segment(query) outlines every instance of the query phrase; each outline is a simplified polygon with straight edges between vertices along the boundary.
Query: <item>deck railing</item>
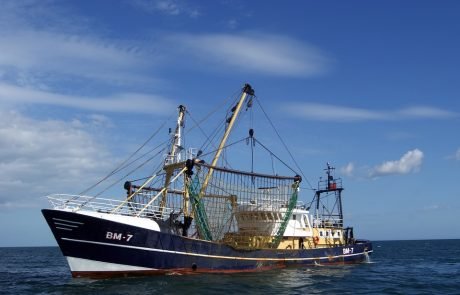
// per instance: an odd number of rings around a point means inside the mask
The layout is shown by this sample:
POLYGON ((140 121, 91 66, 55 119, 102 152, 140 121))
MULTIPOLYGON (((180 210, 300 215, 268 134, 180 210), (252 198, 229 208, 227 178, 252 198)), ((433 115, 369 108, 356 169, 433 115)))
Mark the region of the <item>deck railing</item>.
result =
POLYGON ((52 205, 54 209, 66 209, 75 212, 81 210, 85 210, 103 213, 107 213, 121 215, 134 216, 139 215, 139 217, 144 217, 158 219, 168 219, 173 210, 169 208, 161 208, 158 206, 147 206, 144 204, 132 202, 130 201, 126 202, 112 199, 96 198, 89 196, 62 194, 53 194, 46 197, 52 205), (117 211, 115 214, 111 212, 118 207, 123 204, 117 211))
POLYGON ((343 221, 342 219, 329 216, 325 217, 324 216, 322 217, 317 218, 312 216, 312 221, 311 221, 314 228, 333 228, 342 227, 343 223, 343 221))
POLYGON ((320 180, 318 183, 318 190, 328 190, 332 191, 339 190, 343 189, 342 184, 342 179, 338 178, 330 180, 320 180))

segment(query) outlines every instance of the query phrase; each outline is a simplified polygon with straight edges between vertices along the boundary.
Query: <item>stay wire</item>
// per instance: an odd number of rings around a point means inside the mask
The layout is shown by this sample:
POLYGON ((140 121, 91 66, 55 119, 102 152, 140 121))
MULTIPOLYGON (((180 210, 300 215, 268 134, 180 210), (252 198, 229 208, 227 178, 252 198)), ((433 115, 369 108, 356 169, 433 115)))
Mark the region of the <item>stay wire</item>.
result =
POLYGON ((294 173, 297 174, 298 172, 293 169, 286 163, 280 158, 270 150, 258 140, 255 138, 253 138, 255 142, 257 142, 259 144, 268 152, 279 161, 284 165, 290 170, 294 173))
MULTIPOLYGON (((194 123, 194 125, 184 133, 187 134, 195 128, 198 127, 201 132, 207 140, 202 145, 198 150, 205 151, 210 145, 217 150, 215 146, 214 141, 217 136, 220 132, 225 126, 226 119, 223 119, 212 132, 211 135, 208 136, 205 131, 201 128, 201 124, 207 120, 220 109, 226 105, 228 105, 228 100, 229 102, 232 98, 234 102, 237 100, 237 94, 242 91, 238 90, 233 93, 233 94, 229 96, 220 104, 205 116, 199 121, 195 120, 191 115, 191 114, 187 109, 186 111, 188 115, 194 123)), ((226 110, 227 118, 230 108, 226 110)), ((234 103, 230 104, 233 106, 234 103)))
MULTIPOLYGON (((221 131, 222 129, 226 130, 226 126, 227 118, 229 118, 229 113, 230 115, 231 110, 238 100, 237 93, 239 93, 240 92, 235 92, 234 94, 225 100, 225 102, 229 101, 233 97, 233 101, 227 109, 225 118, 219 122, 216 127, 211 134, 211 139, 201 145, 200 149, 202 150, 207 149, 211 144, 215 149, 214 141, 217 136, 221 131)), ((220 107, 225 106, 222 103, 220 107)))
POLYGON ((141 150, 147 143, 151 141, 166 124, 171 118, 172 114, 168 119, 164 121, 162 125, 147 139, 141 146, 126 159, 121 163, 113 170, 106 176, 88 188, 83 191, 79 193, 79 195, 83 195, 85 194, 97 186, 101 183, 109 178, 115 174, 126 168, 125 164, 141 150))
POLYGON ((256 101, 259 106, 272 127, 277 135, 279 139, 288 153, 295 165, 298 170, 299 170, 303 177, 310 187, 311 190, 314 190, 313 186, 311 184, 305 176, 302 170, 298 164, 295 160, 292 154, 287 146, 281 137, 279 133, 267 114, 261 104, 257 98, 256 96, 256 101))
MULTIPOLYGON (((247 140, 250 137, 246 137, 244 138, 227 145, 222 148, 222 149, 226 149, 227 148, 234 145, 247 140)), ((209 152, 205 154, 202 155, 205 156, 215 153, 218 150, 216 149, 214 150, 209 152)))
MULTIPOLYGON (((157 156, 163 152, 165 151, 166 147, 165 147, 157 153, 142 163, 122 177, 111 184, 103 190, 94 196, 93 198, 100 196, 101 194, 105 192, 116 184, 127 178, 130 175, 136 171, 141 168, 146 164, 152 160, 157 156)), ((154 175, 153 173, 152 175, 154 175)))
MULTIPOLYGON (((208 147, 212 145, 212 146, 217 152, 217 148, 214 143, 214 140, 220 132, 223 127, 225 127, 225 119, 223 123, 224 124, 219 124, 220 127, 216 128, 213 132, 211 136, 208 136, 201 127, 198 126, 199 129, 203 134, 206 138, 208 140, 204 143, 202 145, 199 149, 199 150, 203 151, 207 149, 208 147)), ((224 159, 227 165, 230 167, 230 164, 224 159)), ((189 117, 192 118, 192 121, 195 121, 191 116, 189 117)))
POLYGON ((153 152, 157 149, 163 146, 163 149, 162 150, 166 149, 168 146, 164 146, 164 145, 168 143, 169 141, 170 140, 165 140, 165 141, 161 143, 152 149, 151 149, 134 160, 128 164, 123 167, 123 169, 124 169, 130 166, 135 163, 139 160, 143 158, 153 152))
MULTIPOLYGON (((235 92, 235 93, 223 100, 223 101, 221 104, 217 105, 217 107, 212 110, 206 115, 198 122, 194 121, 195 125, 194 125, 189 129, 187 130, 185 134, 188 134, 188 132, 191 132, 194 128, 198 126, 202 123, 207 120, 220 109, 224 106, 228 104, 226 103, 232 98, 234 98, 237 92, 235 92)), ((186 108, 186 112, 190 115, 190 114, 186 108)))

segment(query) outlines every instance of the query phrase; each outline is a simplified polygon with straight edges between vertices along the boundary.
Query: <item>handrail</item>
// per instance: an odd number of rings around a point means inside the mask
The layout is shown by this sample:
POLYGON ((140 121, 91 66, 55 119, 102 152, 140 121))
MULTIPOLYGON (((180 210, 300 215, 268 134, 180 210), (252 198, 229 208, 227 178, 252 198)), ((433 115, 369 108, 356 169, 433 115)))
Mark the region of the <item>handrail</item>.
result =
POLYGON ((314 228, 337 228, 339 224, 341 224, 343 223, 343 219, 337 218, 335 218, 331 216, 324 216, 317 218, 313 218, 312 222, 314 228))
POLYGON ((161 208, 158 206, 150 206, 146 209, 144 203, 137 203, 130 201, 129 202, 102 198, 96 198, 89 196, 62 194, 53 194, 46 196, 54 209, 66 209, 74 212, 82 209, 80 205, 85 204, 84 208, 90 211, 102 213, 133 216, 163 219, 167 219, 174 210, 170 208, 161 208), (123 204, 116 213, 112 212, 114 208, 118 208, 120 204, 123 204), (143 208, 142 212, 138 212, 142 209, 143 208))
POLYGON ((318 190, 324 191, 328 191, 341 190, 343 189, 342 183, 342 179, 338 178, 331 180, 320 180, 318 183, 318 190))

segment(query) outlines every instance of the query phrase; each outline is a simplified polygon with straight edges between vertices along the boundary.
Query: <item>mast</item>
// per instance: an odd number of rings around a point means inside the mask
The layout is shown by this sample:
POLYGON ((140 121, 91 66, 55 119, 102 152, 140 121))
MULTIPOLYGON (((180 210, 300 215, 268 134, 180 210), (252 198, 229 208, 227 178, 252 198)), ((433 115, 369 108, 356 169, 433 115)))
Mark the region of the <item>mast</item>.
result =
POLYGON ((182 105, 179 105, 178 110, 179 110, 176 127, 171 146, 171 149, 167 156, 165 160, 164 170, 166 171, 164 186, 164 189, 162 193, 162 198, 160 204, 160 211, 162 212, 166 204, 166 199, 168 192, 168 187, 170 183, 171 178, 176 167, 177 167, 177 163, 181 163, 181 150, 184 148, 181 146, 182 140, 182 130, 184 126, 186 108, 182 105))
POLYGON ((186 109, 184 105, 179 105, 178 110, 179 108, 179 110, 176 127, 170 152, 168 156, 171 162, 168 164, 176 163, 181 161, 181 153, 180 153, 183 148, 181 145, 182 137, 182 129, 184 126, 185 113, 186 109))
POLYGON ((231 131, 241 109, 247 96, 254 96, 254 91, 250 85, 246 83, 243 88, 240 99, 236 106, 232 110, 233 113, 227 122, 229 123, 222 138, 216 153, 213 159, 210 167, 203 184, 200 191, 200 198, 205 191, 212 176, 213 172, 213 168, 217 163, 231 131))

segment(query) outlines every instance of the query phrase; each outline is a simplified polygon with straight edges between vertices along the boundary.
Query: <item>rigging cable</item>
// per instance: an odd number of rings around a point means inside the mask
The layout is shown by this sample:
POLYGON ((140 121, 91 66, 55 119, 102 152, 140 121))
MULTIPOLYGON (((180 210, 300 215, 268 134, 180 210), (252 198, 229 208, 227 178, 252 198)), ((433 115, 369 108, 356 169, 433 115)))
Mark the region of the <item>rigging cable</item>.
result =
MULTIPOLYGON (((235 95, 241 91, 238 91, 236 92, 227 98, 223 100, 223 103, 218 105, 217 107, 212 110, 197 123, 195 120, 194 123, 196 124, 186 131, 186 134, 191 131, 205 121, 209 119, 209 117, 213 115, 215 113, 221 108, 226 105, 227 105, 227 103, 231 98, 237 96, 235 95)), ((186 108, 186 112, 190 115, 190 114, 186 108)))
POLYGON ((297 169, 299 169, 300 173, 302 174, 303 178, 308 184, 310 186, 311 190, 314 190, 313 186, 311 184, 305 176, 302 170, 299 166, 297 162, 295 160, 292 154, 283 140, 280 135, 276 128, 265 111, 258 99, 256 99, 257 103, 261 109, 267 119, 277 135, 279 139, 282 143, 289 155, 290 155, 291 159, 294 163, 297 169))
POLYGON ((143 166, 154 158, 159 154, 163 152, 166 148, 166 147, 150 158, 148 159, 137 167, 118 180, 114 182, 103 190, 94 196, 90 198, 84 202, 79 206, 79 209, 83 208, 86 204, 90 202, 112 187, 116 184, 123 180, 128 176, 143 166))
MULTIPOLYGON (((221 123, 217 125, 217 126, 213 131, 209 137, 201 127, 200 124, 207 120, 220 109, 227 104, 228 101, 233 98, 235 102, 237 98, 237 94, 240 92, 239 90, 234 93, 222 101, 224 102, 220 104, 210 112, 198 122, 191 116, 191 113, 186 110, 187 113, 194 123, 194 125, 188 130, 184 133, 187 134, 191 131, 197 126, 207 140, 202 145, 202 146, 198 149, 202 151, 206 149, 211 145, 217 150, 213 142, 214 140, 220 132, 222 128, 225 128, 225 119, 223 119, 221 123)), ((229 112, 227 109, 227 116, 229 112)), ((225 163, 230 166, 228 162, 225 163)), ((233 105, 234 103, 230 104, 233 105)))
POLYGON ((122 177, 111 184, 103 190, 94 196, 93 198, 100 196, 103 193, 112 187, 116 184, 127 178, 130 175, 139 169, 152 160, 157 156, 166 150, 166 147, 142 163, 132 170, 122 177))
POLYGON ((283 164, 290 170, 294 173, 297 174, 297 173, 298 172, 293 169, 286 163, 277 156, 264 145, 258 140, 254 138, 254 141, 258 143, 267 151, 279 161, 283 164))
POLYGON ((253 138, 254 134, 254 117, 252 105, 253 105, 253 99, 252 96, 248 102, 247 101, 246 108, 246 112, 249 108, 250 109, 249 116, 249 130, 251 149, 251 173, 255 172, 254 171, 254 150, 255 142, 253 138))
MULTIPOLYGON (((248 137, 246 137, 244 138, 239 140, 227 145, 222 148, 223 149, 225 149, 229 147, 239 143, 247 140, 248 137)), ((216 152, 217 150, 218 149, 211 151, 205 154, 202 155, 205 156, 206 156, 216 152)))
POLYGON ((170 116, 144 143, 134 152, 125 160, 121 163, 113 170, 106 176, 88 188, 78 194, 79 195, 83 195, 85 194, 110 177, 119 172, 125 168, 126 168, 125 164, 133 157, 149 142, 157 135, 160 130, 164 127, 171 117, 172 116, 170 116))

